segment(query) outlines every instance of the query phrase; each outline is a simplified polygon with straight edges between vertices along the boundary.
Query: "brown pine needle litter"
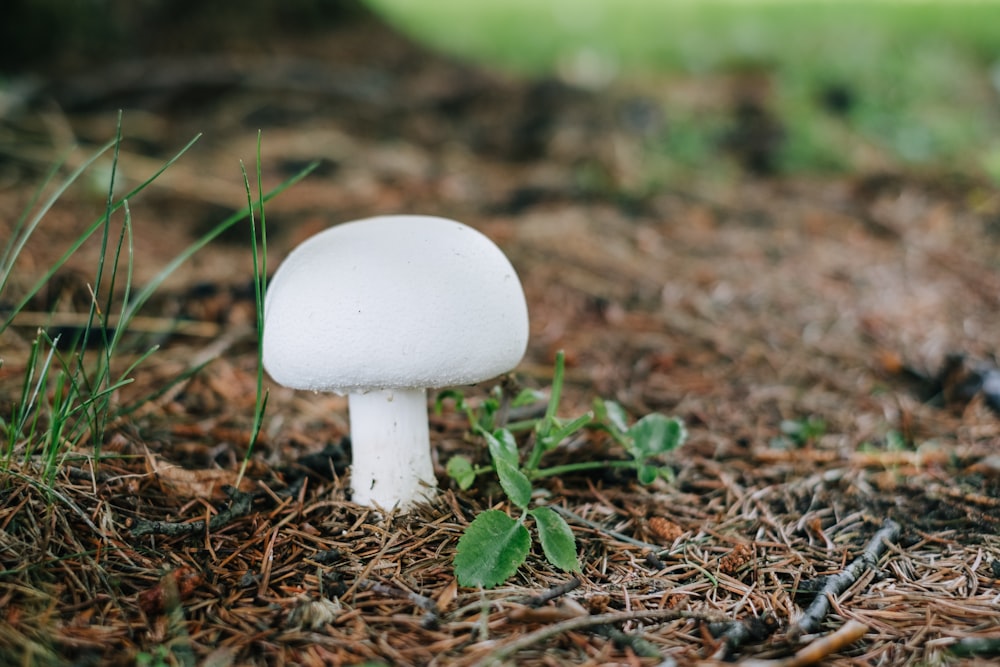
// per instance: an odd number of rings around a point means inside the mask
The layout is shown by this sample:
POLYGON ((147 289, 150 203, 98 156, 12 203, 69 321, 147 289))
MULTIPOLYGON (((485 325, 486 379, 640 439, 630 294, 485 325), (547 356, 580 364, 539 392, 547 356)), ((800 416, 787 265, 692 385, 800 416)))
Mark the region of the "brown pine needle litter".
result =
MULTIPOLYGON (((41 483, 40 462, 17 442, 0 470, 0 665, 435 665, 627 665, 768 664, 888 665, 981 664, 1000 655, 1000 424, 986 397, 937 371, 954 351, 979 360, 997 359, 1000 198, 994 185, 972 176, 900 173, 764 179, 712 173, 649 181, 657 166, 648 141, 616 123, 637 90, 592 92, 500 79, 419 50, 381 26, 365 23, 333 38, 288 40, 336 62, 317 82, 346 81, 335 97, 319 99, 286 90, 188 91, 205 104, 185 114, 155 95, 130 127, 141 129, 143 151, 185 142, 198 130, 212 138, 191 161, 177 163, 167 196, 153 192, 134 202, 136 281, 140 285, 198 234, 200 221, 217 217, 215 178, 239 184, 236 156, 251 156, 258 124, 264 122, 264 179, 275 182, 319 154, 330 162, 268 209, 271 263, 312 232, 363 214, 406 211, 452 216, 485 231, 508 252, 526 287, 532 319, 530 349, 516 376, 524 385, 546 389, 556 349, 567 354, 566 415, 582 415, 598 396, 619 402, 635 417, 657 410, 684 419, 691 439, 667 459, 677 478, 645 487, 615 469, 539 480, 537 501, 559 511, 576 534, 582 572, 555 571, 537 550, 513 578, 491 591, 459 588, 451 568, 458 537, 483 508, 510 509, 488 475, 465 493, 448 484, 444 465, 456 453, 487 462, 463 417, 448 408, 431 418, 436 470, 444 492, 409 515, 383 515, 347 501, 346 401, 272 387, 264 427, 239 490, 233 488, 250 440, 256 373, 247 237, 213 245, 157 297, 129 336, 122 367, 154 341, 163 345, 115 395, 115 405, 138 405, 109 424, 99 466, 88 441, 62 459, 52 485, 41 483), (354 68, 377 72, 377 96, 349 87, 354 68)), ((0 418, 23 386, 27 350, 39 324, 78 327, 95 258, 87 249, 0 339, 0 418)), ((25 289, 88 221, 93 200, 85 193, 60 200, 8 289, 25 289)), ((624 456, 596 431, 553 451, 553 464, 624 456)), ((723 105, 748 84, 734 79, 680 82, 678 92, 723 105)), ((0 238, 7 238, 32 187, 0 188, 0 238)), ((114 113, 60 119, 83 136, 109 136, 114 113)), ((45 122, 16 118, 43 141, 45 122)), ((239 187, 225 190, 227 206, 243 206, 239 187)), ((658 83, 641 94, 657 100, 672 86, 658 83)), ((466 389, 476 401, 489 387, 466 389)))
POLYGON ((538 554, 508 585, 489 591, 455 589, 450 560, 458 537, 478 504, 451 491, 407 516, 380 517, 343 500, 342 486, 329 482, 302 485, 295 495, 262 479, 254 493, 233 492, 227 501, 191 501, 162 493, 162 486, 137 460, 131 473, 127 463, 105 465, 97 477, 66 467, 55 497, 19 475, 8 475, 0 521, 3 551, 2 651, 45 664, 71 649, 111 663, 154 642, 195 660, 224 654, 229 664, 348 664, 380 659, 397 664, 567 664, 589 660, 694 663, 714 657, 750 657, 767 665, 804 665, 839 656, 897 665, 970 647, 988 648, 997 615, 996 537, 938 529, 931 539, 915 520, 903 531, 890 519, 881 528, 864 495, 836 481, 820 482, 803 469, 801 481, 774 485, 758 467, 759 489, 717 480, 718 462, 692 461, 684 487, 703 488, 696 503, 684 490, 605 487, 574 494, 574 513, 587 522, 575 525, 585 570, 575 579, 550 569, 538 554), (643 536, 648 514, 671 517, 688 530, 669 545, 638 545, 614 537, 621 532, 643 536), (767 632, 733 641, 725 628, 767 616, 778 620, 767 632), (785 513, 782 506, 800 494, 811 479, 808 514, 785 513), (751 556, 735 572, 726 558, 751 544, 751 556), (818 599, 828 600, 823 612, 814 611, 818 599))

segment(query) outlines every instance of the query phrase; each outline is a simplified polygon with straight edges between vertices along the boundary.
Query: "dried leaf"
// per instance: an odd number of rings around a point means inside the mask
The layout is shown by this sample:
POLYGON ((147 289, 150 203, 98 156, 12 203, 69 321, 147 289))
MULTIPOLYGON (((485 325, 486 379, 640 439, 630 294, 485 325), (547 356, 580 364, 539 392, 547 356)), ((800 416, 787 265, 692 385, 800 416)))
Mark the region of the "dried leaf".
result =
MULTIPOLYGON (((189 470, 157 460, 153 453, 146 451, 146 470, 157 479, 164 491, 178 497, 187 498, 205 498, 220 500, 227 497, 223 488, 236 486, 239 472, 220 469, 211 469, 189 470)), ((240 491, 247 492, 254 490, 255 485, 251 479, 244 477, 238 487, 240 491)))
POLYGON ((190 566, 181 566, 165 575, 156 586, 141 592, 138 597, 138 603, 141 609, 148 615, 153 616, 190 598, 203 582, 204 578, 202 574, 190 566))

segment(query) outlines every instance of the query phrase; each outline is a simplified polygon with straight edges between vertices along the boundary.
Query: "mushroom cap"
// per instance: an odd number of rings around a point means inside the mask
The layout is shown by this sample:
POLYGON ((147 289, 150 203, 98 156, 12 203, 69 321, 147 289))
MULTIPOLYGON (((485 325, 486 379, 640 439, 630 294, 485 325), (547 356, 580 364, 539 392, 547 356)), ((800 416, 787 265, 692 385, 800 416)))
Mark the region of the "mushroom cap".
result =
POLYGON ((514 268, 498 247, 482 233, 459 222, 431 216, 398 215, 378 217, 337 225, 306 240, 289 254, 276 272, 266 292, 262 363, 275 381, 294 388, 347 394, 389 388, 433 388, 469 384, 495 377, 515 367, 524 355, 528 338, 528 312, 523 290, 514 268))

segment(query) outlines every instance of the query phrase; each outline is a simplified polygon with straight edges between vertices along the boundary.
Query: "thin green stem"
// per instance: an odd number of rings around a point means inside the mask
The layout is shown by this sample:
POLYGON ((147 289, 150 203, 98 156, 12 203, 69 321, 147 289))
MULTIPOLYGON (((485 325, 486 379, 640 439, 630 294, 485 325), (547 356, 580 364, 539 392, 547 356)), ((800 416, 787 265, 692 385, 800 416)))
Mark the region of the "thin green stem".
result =
POLYGON ((114 200, 114 187, 122 137, 122 111, 119 109, 112 155, 112 163, 107 194, 105 210, 101 226, 102 232, 101 243, 89 312, 88 323, 84 330, 82 340, 79 346, 79 355, 82 367, 82 358, 88 342, 95 316, 97 316, 101 326, 100 330, 105 348, 105 354, 110 364, 111 351, 107 349, 109 345, 107 330, 107 324, 113 296, 114 278, 116 271, 118 258, 116 254, 112 277, 104 310, 102 313, 99 297, 104 275, 110 236, 111 219, 114 200))
POLYGON ((564 351, 560 350, 556 354, 553 378, 549 399, 544 416, 537 426, 533 448, 525 467, 529 472, 537 469, 543 455, 550 447, 549 440, 552 434, 552 429, 558 426, 558 420, 556 415, 561 396, 564 375, 565 357, 564 351))
POLYGON ((557 410, 561 397, 564 376, 565 356, 564 351, 560 350, 556 354, 553 380, 549 400, 544 417, 544 428, 550 428, 555 423, 557 410))
POLYGON ((520 421, 512 422, 507 423, 505 427, 508 430, 512 432, 522 432, 531 430, 536 427, 539 421, 538 419, 529 419, 520 421))
POLYGON ((542 444, 543 437, 537 430, 534 436, 534 441, 532 450, 528 460, 524 467, 524 471, 536 471, 543 455, 547 450, 542 444))
POLYGON ((257 334, 257 368, 255 405, 252 430, 246 453, 243 459, 237 481, 237 487, 241 482, 263 425, 263 420, 269 395, 263 386, 264 379, 263 360, 263 341, 265 320, 264 306, 266 298, 267 280, 267 236, 262 177, 262 133, 258 132, 256 152, 256 182, 258 197, 257 205, 260 216, 260 241, 258 245, 258 237, 253 210, 254 204, 250 183, 245 167, 241 162, 241 168, 247 193, 250 223, 257 334))
POLYGON ((536 479, 561 475, 589 470, 613 468, 618 469, 638 469, 639 465, 637 461, 605 461, 590 461, 568 464, 533 470, 525 470, 525 474, 531 479, 536 479))

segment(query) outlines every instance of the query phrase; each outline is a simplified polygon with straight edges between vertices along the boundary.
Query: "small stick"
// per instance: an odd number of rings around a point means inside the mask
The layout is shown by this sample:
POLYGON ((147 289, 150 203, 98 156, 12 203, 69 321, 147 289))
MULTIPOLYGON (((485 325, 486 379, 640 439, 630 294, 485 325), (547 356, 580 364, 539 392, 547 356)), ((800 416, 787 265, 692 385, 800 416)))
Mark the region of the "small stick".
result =
POLYGON ((859 640, 869 629, 867 625, 852 619, 848 621, 839 629, 835 632, 818 639, 798 651, 787 661, 783 667, 802 667, 817 663, 830 655, 839 651, 859 640))
POLYGON ((530 607, 535 608, 540 607, 548 602, 564 595, 579 587, 581 584, 580 578, 574 577, 566 582, 550 588, 543 592, 535 596, 528 597, 523 599, 522 603, 530 607))
POLYGON ((832 598, 841 594, 857 581, 865 571, 875 567, 888 544, 897 541, 902 527, 891 519, 887 519, 880 530, 871 538, 863 553, 840 572, 827 578, 824 585, 806 611, 788 631, 788 636, 793 640, 815 631, 829 612, 832 598))
POLYGON ((398 587, 367 580, 363 584, 371 591, 384 596, 407 599, 426 613, 420 624, 426 628, 434 628, 440 623, 440 612, 436 602, 430 598, 398 587))
POLYGON ((629 634, 611 625, 601 625, 594 628, 595 633, 599 634, 611 640, 620 647, 628 647, 639 657, 662 659, 663 655, 656 646, 638 634, 629 634))
POLYGON ((848 621, 837 631, 817 639, 801 649, 792 656, 787 658, 774 660, 753 660, 740 663, 745 667, 805 667, 816 664, 832 654, 842 650, 860 639, 869 629, 867 625, 852 619, 848 621))
POLYGON ((521 650, 566 632, 571 632, 595 626, 602 626, 630 621, 639 621, 644 620, 662 622, 680 619, 717 620, 715 616, 682 610, 668 609, 655 609, 653 610, 640 610, 629 612, 614 612, 573 618, 541 628, 533 632, 524 635, 500 647, 475 664, 474 667, 487 667, 502 662, 521 650))
POLYGON ((721 632, 717 631, 715 627, 710 626, 709 631, 720 640, 720 646, 712 657, 719 660, 724 660, 745 643, 761 641, 775 632, 778 626, 777 620, 772 616, 766 614, 761 617, 752 617, 739 621, 734 621, 720 625, 721 632))
MULTIPOLYGON (((131 533, 135 536, 142 536, 150 534, 160 534, 170 536, 187 535, 202 532, 205 528, 206 522, 202 520, 186 523, 178 523, 166 521, 152 521, 138 518, 133 525, 131 533)), ((234 520, 250 513, 256 493, 243 492, 229 486, 225 489, 232 501, 228 507, 213 517, 208 523, 209 531, 215 531, 225 526, 234 520)))

